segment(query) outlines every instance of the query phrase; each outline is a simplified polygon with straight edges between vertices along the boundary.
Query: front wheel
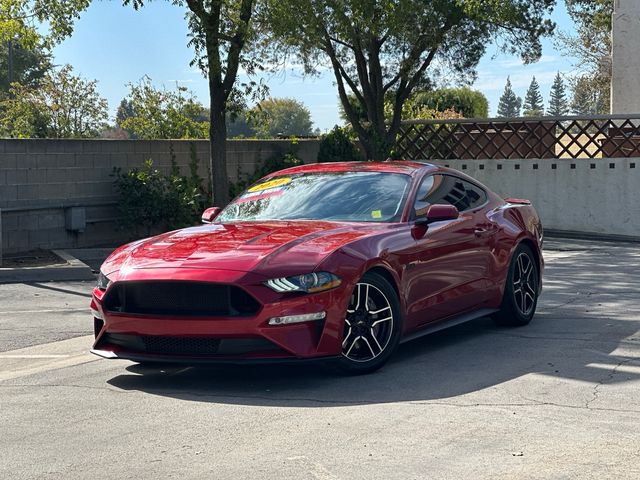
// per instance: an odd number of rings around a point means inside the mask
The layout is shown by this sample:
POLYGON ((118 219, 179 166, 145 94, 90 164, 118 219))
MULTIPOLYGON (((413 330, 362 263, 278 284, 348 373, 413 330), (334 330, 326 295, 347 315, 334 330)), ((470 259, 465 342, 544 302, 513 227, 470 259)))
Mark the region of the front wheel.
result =
POLYGON ((501 308, 493 317, 497 324, 507 326, 521 326, 526 325, 532 320, 537 306, 539 287, 539 280, 538 265, 531 248, 521 243, 514 252, 508 271, 501 308))
POLYGON ((398 298, 396 292, 385 278, 373 272, 367 272, 356 285, 353 292, 345 315, 341 357, 338 362, 338 368, 345 373, 352 374, 364 374, 373 372, 383 366, 396 348, 400 340, 401 328, 401 318, 398 298))

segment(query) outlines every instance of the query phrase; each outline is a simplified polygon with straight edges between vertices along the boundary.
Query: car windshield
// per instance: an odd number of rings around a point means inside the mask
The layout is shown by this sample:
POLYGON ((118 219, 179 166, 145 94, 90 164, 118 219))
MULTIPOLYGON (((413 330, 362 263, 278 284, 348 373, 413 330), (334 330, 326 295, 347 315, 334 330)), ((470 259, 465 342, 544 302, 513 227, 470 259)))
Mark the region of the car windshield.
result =
POLYGON ((410 176, 403 174, 376 172, 317 172, 311 173, 272 177, 257 183, 247 189, 220 213, 215 222, 266 220, 288 220, 303 219, 337 221, 370 222, 386 222, 399 221, 410 184, 410 176))

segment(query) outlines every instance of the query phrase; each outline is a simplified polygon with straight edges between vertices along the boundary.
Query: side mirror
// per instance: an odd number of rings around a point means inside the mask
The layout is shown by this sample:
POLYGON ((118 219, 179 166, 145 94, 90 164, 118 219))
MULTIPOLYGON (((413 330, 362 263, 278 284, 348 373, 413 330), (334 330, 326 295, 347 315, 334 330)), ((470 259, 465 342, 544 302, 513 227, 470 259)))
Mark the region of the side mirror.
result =
POLYGON ((425 216, 416 219, 415 224, 421 226, 426 226, 434 222, 457 219, 459 216, 459 211, 455 206, 442 204, 432 204, 428 209, 425 216))
POLYGON ((203 213, 201 218, 202 222, 202 223, 207 224, 212 223, 212 222, 219 214, 222 210, 221 208, 217 207, 211 207, 206 209, 203 213))

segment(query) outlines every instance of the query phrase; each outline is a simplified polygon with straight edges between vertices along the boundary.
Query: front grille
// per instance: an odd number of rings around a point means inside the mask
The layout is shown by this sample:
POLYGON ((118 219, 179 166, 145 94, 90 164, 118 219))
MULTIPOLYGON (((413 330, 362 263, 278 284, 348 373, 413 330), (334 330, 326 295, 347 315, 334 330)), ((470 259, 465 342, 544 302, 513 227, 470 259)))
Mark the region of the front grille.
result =
POLYGON ((262 353, 280 351, 279 347, 264 338, 248 338, 226 339, 203 337, 179 337, 121 334, 105 333, 100 340, 100 346, 111 345, 120 347, 126 351, 137 353, 193 356, 230 355, 239 355, 249 353, 262 353))
POLYGON ((252 316, 256 314, 260 308, 260 304, 251 296, 241 288, 235 286, 201 282, 153 281, 142 282, 123 282, 114 284, 107 294, 104 303, 107 310, 111 312, 145 315, 166 315, 186 317, 208 317, 223 316, 227 317, 252 316))

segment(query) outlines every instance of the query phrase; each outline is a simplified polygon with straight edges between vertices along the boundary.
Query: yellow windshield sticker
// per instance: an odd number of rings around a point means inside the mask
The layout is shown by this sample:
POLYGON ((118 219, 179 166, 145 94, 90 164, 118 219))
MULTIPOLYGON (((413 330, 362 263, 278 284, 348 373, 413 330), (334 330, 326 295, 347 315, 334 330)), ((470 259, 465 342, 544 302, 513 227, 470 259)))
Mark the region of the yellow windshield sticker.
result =
POLYGON ((371 217, 375 219, 379 219, 382 218, 382 214, 381 210, 375 210, 371 212, 371 217))
POLYGON ((248 192, 257 192, 289 184, 291 182, 291 178, 286 177, 280 178, 265 182, 254 186, 249 189, 248 192))

